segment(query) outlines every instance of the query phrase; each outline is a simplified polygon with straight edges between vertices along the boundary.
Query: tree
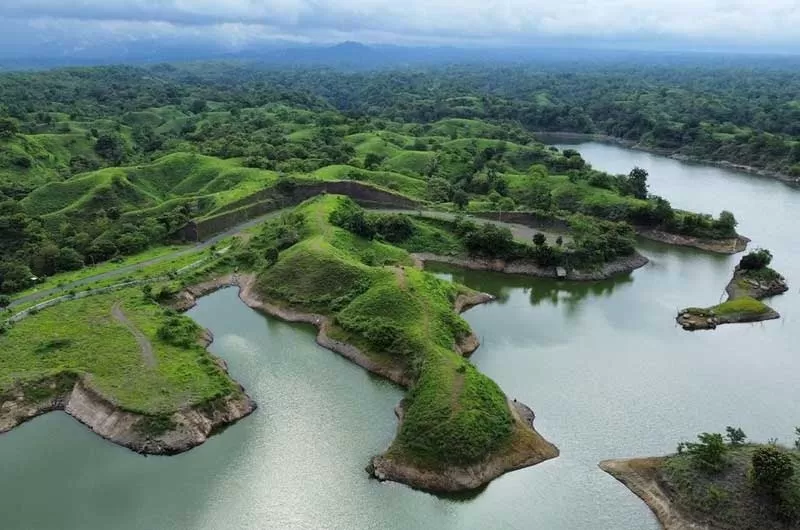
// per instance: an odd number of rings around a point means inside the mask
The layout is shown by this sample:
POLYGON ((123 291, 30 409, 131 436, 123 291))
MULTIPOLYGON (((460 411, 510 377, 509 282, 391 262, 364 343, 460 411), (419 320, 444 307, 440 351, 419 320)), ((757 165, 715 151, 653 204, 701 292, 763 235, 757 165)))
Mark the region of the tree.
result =
POLYGON ((84 257, 74 249, 69 247, 62 247, 59 251, 56 257, 56 267, 58 271, 70 271, 79 269, 84 266, 84 257))
POLYGON ((731 446, 740 446, 745 442, 746 438, 745 434, 741 428, 735 428, 727 425, 726 430, 726 436, 731 446))
POLYGON ((121 136, 115 133, 109 133, 105 132, 100 134, 96 142, 95 147, 96 153, 114 165, 120 165, 125 159, 127 155, 124 141, 121 136))
POLYGON ((543 246, 546 242, 546 237, 543 233, 539 232, 537 232, 533 237, 532 239, 534 244, 538 247, 539 247, 543 246))
POLYGON ((751 475, 755 485, 770 494, 776 494, 794 474, 794 466, 791 456, 784 451, 772 445, 769 445, 759 448, 753 453, 751 461, 752 467, 752 471, 751 475))
POLYGON ((641 199, 647 199, 648 187, 647 180, 649 175, 647 171, 637 166, 633 168, 629 174, 627 179, 629 190, 634 197, 641 199))
POLYGON ((740 269, 745 270, 760 270, 769 266, 772 259, 772 255, 770 251, 766 249, 757 249, 742 257, 739 264, 740 269))
POLYGON ((365 158, 364 165, 365 169, 371 170, 376 168, 381 165, 385 157, 374 153, 368 153, 365 158))
POLYGON ((0 295, 0 309, 4 309, 8 307, 10 305, 11 301, 10 297, 7 295, 0 295))
POLYGON ((560 234, 556 239, 555 242, 557 246, 561 247, 563 244, 563 238, 560 234))
POLYGON ((453 193, 452 201, 459 210, 462 210, 468 206, 469 202, 469 197, 467 193, 463 189, 457 188, 453 193))
POLYGON ((738 223, 734 215, 730 211, 725 210, 720 213, 718 221, 716 222, 716 226, 725 233, 733 233, 738 223))

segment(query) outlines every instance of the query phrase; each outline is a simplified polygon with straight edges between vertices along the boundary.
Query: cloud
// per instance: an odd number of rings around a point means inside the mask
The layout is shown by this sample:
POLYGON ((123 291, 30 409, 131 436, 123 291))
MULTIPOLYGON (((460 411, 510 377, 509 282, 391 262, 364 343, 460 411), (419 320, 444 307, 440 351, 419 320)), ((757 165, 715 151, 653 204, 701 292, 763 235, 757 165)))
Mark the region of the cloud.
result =
POLYGON ((772 43, 800 48, 800 10, 797 0, 671 0, 505 0, 340 0, 71 0, 3 0, 0 10, 0 31, 12 27, 15 35, 28 31, 41 40, 43 31, 72 34, 75 41, 87 39, 135 40, 139 38, 166 38, 203 39, 234 47, 270 39, 329 42, 348 39, 376 42, 420 43, 471 42, 506 44, 526 44, 551 38, 670 41, 686 39, 740 45, 772 43))

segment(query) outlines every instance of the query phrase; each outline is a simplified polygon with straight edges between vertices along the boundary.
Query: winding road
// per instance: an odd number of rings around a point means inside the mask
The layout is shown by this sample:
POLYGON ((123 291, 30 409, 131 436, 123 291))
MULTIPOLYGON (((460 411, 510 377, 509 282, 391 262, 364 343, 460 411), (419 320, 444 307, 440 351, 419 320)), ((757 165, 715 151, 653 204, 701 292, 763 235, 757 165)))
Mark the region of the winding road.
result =
MULTIPOLYGON (((118 278, 147 267, 175 259, 183 256, 201 252, 222 240, 277 216, 291 208, 271 212, 242 223, 207 240, 170 253, 137 263, 123 266, 113 270, 86 277, 60 286, 42 290, 18 298, 12 301, 8 308, 12 309, 21 305, 39 301, 54 296, 103 280, 118 278)), ((490 223, 509 228, 516 239, 528 241, 538 232, 544 233, 551 243, 560 235, 567 241, 569 236, 550 231, 534 229, 524 225, 477 218, 467 217, 478 223, 490 223)), ((370 209, 370 211, 385 213, 396 213, 435 219, 451 220, 456 218, 456 214, 446 212, 410 210, 406 209, 380 209, 370 209)))

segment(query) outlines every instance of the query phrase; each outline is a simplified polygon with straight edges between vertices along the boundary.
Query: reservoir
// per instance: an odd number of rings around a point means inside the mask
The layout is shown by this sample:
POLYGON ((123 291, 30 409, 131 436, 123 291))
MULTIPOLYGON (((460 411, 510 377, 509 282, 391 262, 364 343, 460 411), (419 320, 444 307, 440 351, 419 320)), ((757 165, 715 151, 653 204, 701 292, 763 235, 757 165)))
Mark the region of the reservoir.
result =
POLYGON ((721 432, 729 425, 741 427, 752 440, 792 443, 799 420, 800 365, 800 245, 796 231, 800 217, 800 191, 778 181, 685 163, 616 146, 590 142, 573 145, 595 168, 624 174, 637 165, 650 171, 650 192, 666 197, 676 207, 718 214, 722 209, 731 210, 739 221, 738 231, 775 255, 773 266, 789 280, 790 292, 767 301, 783 318, 765 323, 724 326, 712 332, 684 332, 673 321, 679 307, 718 304, 738 258, 643 241, 639 248, 652 262, 626 277, 596 283, 568 283, 438 267, 433 272, 498 296, 498 300, 463 314, 483 342, 471 360, 510 395, 535 409, 537 430, 561 449, 560 458, 503 476, 474 498, 440 498, 398 485, 371 481, 363 469, 371 456, 387 448, 397 424, 392 410, 404 392, 315 344, 313 329, 267 318, 242 305, 233 288, 203 298, 189 315, 216 335, 210 350, 228 362, 231 373, 259 404, 259 410, 200 447, 174 457, 143 457, 103 440, 61 412, 48 414, 0 437, 0 508, 3 529, 162 530, 195 529, 433 529, 653 530, 660 528, 648 508, 624 487, 596 467, 601 459, 665 454, 702 431, 721 432))

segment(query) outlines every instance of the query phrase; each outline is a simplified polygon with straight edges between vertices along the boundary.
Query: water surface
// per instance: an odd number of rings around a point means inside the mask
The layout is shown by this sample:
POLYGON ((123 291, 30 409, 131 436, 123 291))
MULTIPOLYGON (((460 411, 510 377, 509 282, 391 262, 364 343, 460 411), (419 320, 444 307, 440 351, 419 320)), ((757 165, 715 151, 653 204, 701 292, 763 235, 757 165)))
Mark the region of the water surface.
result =
POLYGON ((439 268, 437 273, 499 296, 497 301, 464 314, 484 343, 472 360, 510 395, 534 407, 538 431, 561 448, 562 457, 500 478, 474 499, 455 501, 369 480, 363 469, 370 456, 383 450, 393 437, 396 422, 391 411, 403 392, 314 344, 312 329, 264 318, 241 304, 232 288, 204 298, 189 315, 216 334, 212 351, 228 360, 232 374, 261 406, 257 412, 192 451, 175 457, 142 457, 103 441, 63 413, 49 414, 0 437, 0 508, 3 529, 331 529, 520 529, 655 530, 659 526, 644 504, 595 466, 600 459, 665 453, 700 431, 720 431, 727 425, 741 426, 750 437, 762 441, 775 437, 790 443, 798 415, 800 359, 799 297, 800 247, 794 235, 800 213, 800 193, 776 181, 683 163, 614 146, 587 143, 575 146, 595 167, 624 173, 636 164, 651 171, 651 190, 668 198, 677 207, 707 211, 732 210, 740 221, 740 231, 776 254, 775 265, 793 284, 790 292, 769 302, 785 317, 768 323, 722 327, 712 332, 685 333, 672 320, 678 307, 719 302, 736 258, 643 242, 640 249, 653 262, 628 277, 603 282, 576 284, 439 268))

